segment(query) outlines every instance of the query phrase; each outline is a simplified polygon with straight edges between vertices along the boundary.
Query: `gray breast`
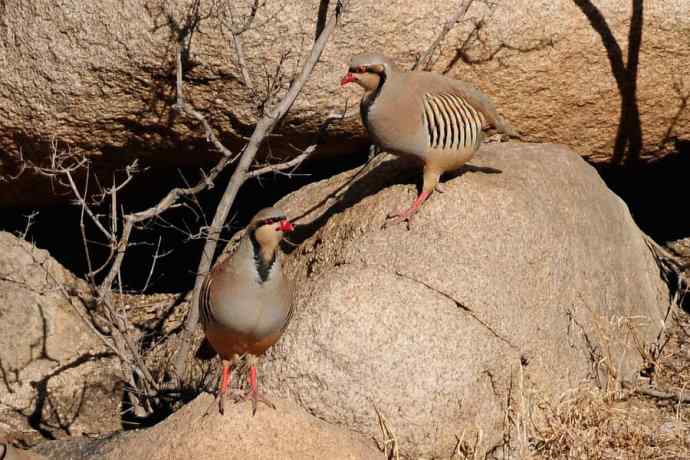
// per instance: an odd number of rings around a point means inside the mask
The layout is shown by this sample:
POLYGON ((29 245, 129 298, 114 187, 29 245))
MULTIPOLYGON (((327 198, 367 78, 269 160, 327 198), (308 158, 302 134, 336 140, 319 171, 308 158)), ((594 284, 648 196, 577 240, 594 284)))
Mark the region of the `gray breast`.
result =
POLYGON ((421 99, 418 100, 412 92, 408 91, 401 92, 385 88, 377 99, 366 101, 363 98, 362 105, 366 107, 366 116, 363 120, 372 141, 389 153, 408 155, 414 155, 422 157, 428 148, 425 131, 421 122, 421 99))
POLYGON ((206 323, 212 323, 225 329, 230 333, 236 333, 255 337, 260 339, 275 333, 283 328, 288 319, 290 309, 289 298, 285 296, 285 279, 279 274, 273 274, 268 281, 260 284, 252 281, 232 284, 216 283, 209 286, 208 302, 200 304, 201 311, 206 323))
POLYGON ((212 326, 224 328, 228 333, 237 333, 262 338, 279 330, 283 327, 290 309, 290 298, 287 294, 287 281, 283 276, 281 264, 276 256, 263 275, 259 271, 253 248, 248 239, 243 239, 235 254, 223 264, 212 271, 211 275, 206 278, 200 292, 199 307, 200 318, 204 327, 212 326))

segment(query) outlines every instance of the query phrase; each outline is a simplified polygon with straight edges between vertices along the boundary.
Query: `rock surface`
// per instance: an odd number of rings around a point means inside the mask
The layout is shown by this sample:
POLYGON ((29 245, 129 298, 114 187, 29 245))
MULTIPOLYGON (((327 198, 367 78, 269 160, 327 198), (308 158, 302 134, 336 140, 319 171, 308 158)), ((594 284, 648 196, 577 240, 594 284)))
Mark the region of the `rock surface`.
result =
POLYGON ((49 253, 6 232, 0 232, 0 363, 2 370, 0 397, 0 432, 31 445, 40 439, 106 432, 119 428, 119 392, 109 358, 103 346, 76 314, 77 310, 84 312, 77 293, 88 291, 85 283, 74 276, 51 257, 49 253))
POLYGON ((410 182, 419 180, 420 170, 405 168, 400 159, 387 159, 358 177, 353 171, 305 187, 278 203, 299 226, 291 238, 298 246, 287 259, 287 273, 292 273, 300 286, 294 319, 260 371, 270 391, 286 394, 315 416, 376 437, 379 432, 376 410, 382 413, 405 455, 448 458, 460 437, 471 439, 482 432, 480 451, 487 452, 501 443, 509 401, 514 405, 518 387, 528 394, 552 397, 589 380, 606 387, 616 378, 631 378, 642 362, 635 343, 653 343, 668 305, 668 291, 652 256, 623 202, 608 190, 593 168, 565 146, 512 143, 484 146, 463 173, 446 181, 446 193, 435 193, 411 222, 409 230, 403 225, 382 228, 387 212, 410 204, 417 191, 410 182))
POLYGON ((167 460, 206 459, 210 460, 249 459, 281 459, 290 460, 313 459, 356 460, 379 459, 383 456, 370 441, 313 417, 291 402, 275 399, 276 411, 261 405, 253 418, 249 404, 226 404, 226 412, 224 416, 218 414, 212 397, 207 394, 198 398, 164 421, 152 428, 145 430, 121 433, 109 439, 95 440, 86 438, 45 443, 35 449, 55 460, 85 460, 89 459, 118 460, 125 458, 135 460, 167 460), (204 417, 204 412, 212 405, 209 415, 204 417))
POLYGON ((0 443, 0 459, 5 460, 46 460, 45 457, 39 455, 34 453, 23 450, 18 449, 9 444, 0 443))
MULTIPOLYGON (((643 143, 649 152, 675 138, 690 138, 690 112, 681 104, 690 82, 690 3, 684 0, 645 2, 641 15, 642 47, 627 52, 633 13, 630 1, 519 0, 499 3, 491 13, 483 2, 474 2, 464 21, 448 34, 434 58, 433 70, 474 83, 494 99, 500 112, 531 140, 566 143, 582 154, 610 155, 622 113, 630 112, 630 103, 622 110, 620 87, 630 89, 635 78, 643 143), (475 23, 484 18, 479 34, 463 45, 475 23), (628 55, 638 57, 639 69, 634 69, 628 55)), ((55 141, 59 149, 92 155, 105 170, 140 155, 148 165, 196 164, 209 158, 203 132, 190 120, 182 120, 171 111, 174 96, 173 77, 176 30, 190 14, 190 0, 152 2, 140 0, 65 3, 37 0, 14 5, 0 5, 0 60, 4 71, 0 75, 0 175, 18 173, 17 154, 36 161, 45 160, 55 141)), ((458 4, 455 0, 436 0, 424 2, 366 0, 352 3, 302 95, 298 98, 272 147, 276 152, 289 141, 298 144, 306 142, 327 115, 359 100, 359 91, 339 88, 338 81, 351 54, 367 50, 382 50, 408 69, 428 47, 458 4)), ((194 35, 185 89, 189 101, 207 116, 229 146, 236 149, 251 132, 256 119, 256 96, 242 81, 223 12, 208 10, 213 2, 201 1, 201 32, 194 35)), ((314 36, 319 1, 300 2, 267 2, 259 11, 251 29, 242 35, 248 70, 261 96, 264 74, 273 72, 283 52, 290 51, 285 67, 289 69, 308 52, 314 36)), ((57 199, 48 187, 38 189, 27 172, 17 181, 0 185, 0 205, 30 205, 57 199)), ((333 126, 322 151, 350 154, 366 140, 358 116, 333 126)), ((250 3, 236 5, 235 17, 246 15, 250 3)))

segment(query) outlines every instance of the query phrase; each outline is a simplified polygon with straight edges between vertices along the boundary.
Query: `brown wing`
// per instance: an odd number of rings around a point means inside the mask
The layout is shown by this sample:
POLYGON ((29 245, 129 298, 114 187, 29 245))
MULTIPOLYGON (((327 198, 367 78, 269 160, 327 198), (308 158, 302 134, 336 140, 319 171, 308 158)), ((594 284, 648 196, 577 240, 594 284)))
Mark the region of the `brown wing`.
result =
POLYGON ((463 98, 475 109, 483 115, 488 125, 505 134, 512 137, 520 137, 513 127, 503 118, 499 115, 493 102, 489 97, 476 88, 463 81, 448 79, 448 92, 463 98))
MULTIPOLYGON (((281 327, 280 332, 280 336, 284 332, 290 323, 293 317, 295 310, 296 297, 295 284, 293 280, 283 272, 283 276, 285 287, 285 294, 289 300, 289 310, 286 317, 285 324, 281 327)), ((281 269, 283 268, 282 265, 284 256, 281 251, 277 263, 281 263, 281 269)))
POLYGON ((204 329, 207 329, 210 322, 215 321, 212 311, 211 291, 211 287, 213 283, 213 277, 211 276, 212 270, 205 278, 200 289, 199 299, 198 304, 200 321, 204 329))

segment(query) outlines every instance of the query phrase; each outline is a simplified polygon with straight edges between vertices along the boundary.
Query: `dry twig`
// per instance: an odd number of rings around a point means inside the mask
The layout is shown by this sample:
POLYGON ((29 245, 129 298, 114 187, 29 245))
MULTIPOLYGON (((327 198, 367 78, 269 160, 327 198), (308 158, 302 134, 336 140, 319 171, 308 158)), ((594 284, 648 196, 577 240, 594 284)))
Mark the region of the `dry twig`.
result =
POLYGON ((680 403, 690 403, 690 393, 679 390, 677 392, 673 392, 656 388, 646 385, 641 385, 637 386, 628 381, 622 381, 622 386, 635 392, 643 395, 652 397, 661 400, 668 400, 680 403))
POLYGON ((253 88, 253 84, 248 71, 243 48, 242 38, 242 34, 249 30, 255 18, 260 5, 259 0, 253 0, 250 10, 243 23, 239 24, 235 19, 235 14, 233 8, 232 2, 228 2, 227 7, 229 20, 227 26, 232 37, 233 46, 234 46, 238 64, 244 84, 249 88, 253 88))
POLYGON ((473 2, 473 0, 460 0, 455 14, 444 24, 442 29, 439 34, 426 51, 420 57, 414 65, 411 70, 415 70, 419 67, 425 70, 429 70, 429 64, 432 56, 436 49, 445 38, 450 31, 462 19, 473 2))
POLYGON ((378 422, 382 435, 382 445, 380 448, 383 450, 386 460, 399 460, 400 458, 399 447, 397 439, 388 422, 384 416, 374 404, 374 409, 376 413, 378 422))

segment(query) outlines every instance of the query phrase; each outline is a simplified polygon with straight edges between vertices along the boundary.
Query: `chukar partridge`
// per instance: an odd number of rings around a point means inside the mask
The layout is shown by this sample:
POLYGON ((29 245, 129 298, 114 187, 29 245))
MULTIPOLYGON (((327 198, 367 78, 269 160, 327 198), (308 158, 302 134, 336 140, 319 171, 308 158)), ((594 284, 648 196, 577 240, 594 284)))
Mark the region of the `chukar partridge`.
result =
POLYGON ((250 222, 246 232, 232 256, 214 267, 207 276, 201 288, 199 305, 200 317, 208 344, 222 357, 223 371, 218 396, 220 413, 224 413, 223 398, 230 384, 231 367, 241 355, 246 354, 249 362, 248 382, 250 387, 249 392, 239 399, 251 401, 254 414, 258 400, 272 407, 274 406, 258 392, 256 372, 256 356, 261 354, 280 338, 292 315, 292 291, 289 282, 283 274, 281 264, 282 255, 279 244, 284 234, 294 229, 283 211, 275 208, 265 208, 257 213, 250 222))
POLYGON ((488 97, 467 83, 429 72, 415 71, 409 72, 399 69, 390 59, 378 54, 359 54, 351 59, 348 72, 341 80, 341 86, 354 81, 365 90, 360 105, 361 118, 375 144, 389 152, 400 155, 410 155, 418 158, 424 163, 422 191, 409 209, 390 215, 401 221, 408 220, 419 208, 436 187, 442 174, 459 168, 472 157, 482 142, 484 127, 492 127, 505 134, 517 137, 517 133, 497 113, 495 107, 488 97))

